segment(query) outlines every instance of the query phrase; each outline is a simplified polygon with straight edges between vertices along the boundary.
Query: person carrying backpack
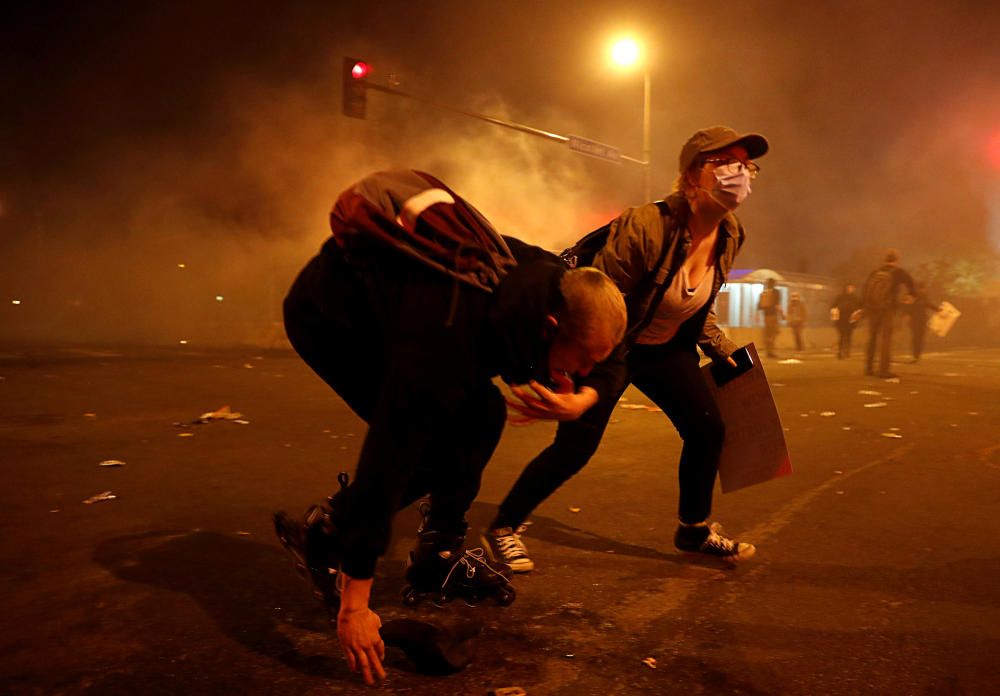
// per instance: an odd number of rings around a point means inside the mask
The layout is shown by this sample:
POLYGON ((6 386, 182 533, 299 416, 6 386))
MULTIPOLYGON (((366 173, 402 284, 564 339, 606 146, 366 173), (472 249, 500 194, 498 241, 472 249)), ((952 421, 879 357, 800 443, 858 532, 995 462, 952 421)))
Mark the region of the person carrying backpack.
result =
POLYGON ((369 425, 352 483, 341 473, 341 489, 323 505, 310 508, 303 523, 277 512, 274 523, 280 540, 335 614, 338 638, 352 670, 360 671, 368 684, 384 676, 380 619, 368 605, 377 560, 386 550, 395 512, 429 493, 429 502, 406 573, 408 601, 421 598, 514 601, 507 568, 484 559, 482 549, 462 551, 467 527, 465 515, 478 492, 482 471, 497 445, 506 417, 505 401, 491 379, 498 375, 510 385, 528 385, 549 407, 544 417, 569 420, 582 414, 591 400, 574 389, 572 375, 585 376, 622 341, 627 314, 621 293, 603 273, 594 269, 568 270, 557 256, 509 237, 501 237, 475 209, 434 177, 411 169, 376 173, 341 194, 330 217, 333 234, 299 274, 284 301, 285 328, 294 350, 369 425))
MULTIPOLYGON (((500 505, 497 515, 481 536, 492 559, 509 564, 514 572, 527 572, 535 568, 520 534, 521 525, 538 505, 587 464, 597 448, 615 406, 630 381, 660 407, 681 436, 679 521, 674 538, 676 548, 736 561, 751 557, 756 550, 752 544, 732 540, 709 517, 725 425, 699 366, 698 347, 715 362, 736 366, 730 355, 738 348, 717 325, 712 305, 745 239, 745 229, 732 212, 744 202, 760 169, 753 160, 767 153, 768 141, 759 134, 741 134, 728 127, 716 126, 693 133, 680 151, 678 176, 673 193, 664 200, 627 210, 606 227, 587 236, 563 256, 606 272, 624 293, 628 310, 628 329, 624 343, 588 376, 577 380, 581 390, 592 389, 595 403, 579 420, 560 423, 553 443, 529 463, 500 505)), ((530 403, 521 411, 528 417, 548 415, 544 403, 530 403)))
POLYGON ((869 332, 865 360, 865 375, 883 378, 894 378, 898 376, 891 371, 891 356, 893 331, 897 307, 900 302, 900 287, 905 285, 911 298, 915 291, 913 279, 906 271, 899 267, 899 253, 895 250, 889 250, 886 255, 883 264, 870 273, 863 287, 860 312, 855 317, 865 316, 868 321, 869 332), (879 347, 879 362, 878 371, 874 371, 874 360, 877 343, 879 347))

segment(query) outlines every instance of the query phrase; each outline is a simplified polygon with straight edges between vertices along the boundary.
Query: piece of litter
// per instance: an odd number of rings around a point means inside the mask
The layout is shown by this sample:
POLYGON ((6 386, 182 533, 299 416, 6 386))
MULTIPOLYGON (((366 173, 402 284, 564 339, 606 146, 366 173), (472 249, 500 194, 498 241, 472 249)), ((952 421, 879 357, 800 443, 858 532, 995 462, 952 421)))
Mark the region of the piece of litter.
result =
POLYGON ((186 432, 182 432, 184 433, 178 433, 177 437, 193 437, 195 433, 186 432))
POLYGON ((240 536, 250 536, 251 534, 250 532, 244 531, 239 531, 236 533, 240 536))
POLYGON ((572 653, 568 653, 563 656, 566 658, 574 658, 575 656, 576 655, 572 653))
POLYGON ((832 411, 824 411, 819 414, 822 417, 831 417, 836 415, 836 412, 832 411))
POLYGON ((839 495, 844 495, 845 493, 845 491, 841 490, 840 491, 836 491, 836 494, 839 495))
POLYGON ((862 389, 864 390, 858 390, 858 394, 865 395, 881 395, 881 392, 873 390, 862 389))
POLYGON ((843 425, 842 430, 846 431, 850 431, 851 430, 851 426, 844 426, 843 425))
POLYGON ((105 491, 82 501, 85 504, 91 504, 104 501, 108 501, 113 500, 118 497, 110 491, 105 491))
POLYGON ((900 378, 896 377, 891 377, 893 378, 888 378, 884 379, 885 382, 890 383, 900 383, 900 378))
POLYGON ((628 398, 624 396, 622 396, 619 400, 618 399, 619 403, 628 401, 628 398))
POLYGON ((887 429, 890 431, 895 432, 901 431, 899 427, 891 427, 887 429))
POLYGON ((204 413, 199 417, 198 421, 207 422, 213 420, 236 420, 242 418, 242 413, 232 411, 229 405, 225 405, 216 410, 204 413))
POLYGON ((610 418, 609 423, 614 424, 622 422, 619 420, 621 419, 611 419, 610 418))
POLYGON ((646 406, 640 404, 625 403, 619 404, 619 408, 631 410, 643 410, 647 408, 646 406))
POLYGON ((645 410, 649 412, 662 412, 662 409, 658 407, 652 406, 647 406, 646 405, 645 410))
POLYGON ((801 364, 802 360, 795 358, 789 358, 783 359, 778 361, 779 364, 801 364))
POLYGON ((835 470, 833 473, 837 475, 839 475, 843 474, 843 471, 841 470, 835 470))
POLYGON ((573 506, 569 506, 571 507, 568 507, 568 510, 573 513, 580 513, 582 508, 573 506))
POLYGON ((518 686, 513 686, 511 687, 502 687, 493 689, 489 691, 488 696, 527 696, 527 692, 522 688, 518 686))
POLYGON ((249 425, 250 421, 243 419, 234 419, 233 422, 237 424, 244 425, 249 425))
POLYGON ((887 406, 887 402, 875 402, 864 404, 864 408, 876 408, 883 407, 887 406))
POLYGON ((60 509, 52 509, 48 511, 51 513, 56 513, 60 512, 60 509))
POLYGON ((652 657, 647 657, 642 660, 643 664, 652 669, 656 669, 657 667, 656 659, 652 657))
POLYGON ((895 439, 902 439, 903 436, 897 433, 890 432, 886 432, 881 434, 882 436, 883 437, 895 439))
POLYGON ((118 467, 125 466, 126 462, 119 460, 110 459, 99 462, 99 466, 104 467, 118 467))
POLYGON ((249 363, 244 363, 243 366, 244 368, 249 369, 254 369, 255 366, 253 364, 249 363))

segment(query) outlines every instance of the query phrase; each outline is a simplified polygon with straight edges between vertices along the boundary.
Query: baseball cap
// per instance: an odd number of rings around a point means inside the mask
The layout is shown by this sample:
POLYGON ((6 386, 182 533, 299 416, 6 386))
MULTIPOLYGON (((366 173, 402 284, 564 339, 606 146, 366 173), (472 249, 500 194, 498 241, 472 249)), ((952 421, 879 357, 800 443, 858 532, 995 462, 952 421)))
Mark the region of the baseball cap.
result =
POLYGON ((679 161, 681 173, 686 172, 699 154, 718 150, 734 144, 740 144, 745 148, 751 160, 762 156, 767 153, 769 146, 768 142, 764 136, 756 133, 739 133, 731 128, 724 126, 714 126, 696 132, 690 137, 681 150, 679 161))

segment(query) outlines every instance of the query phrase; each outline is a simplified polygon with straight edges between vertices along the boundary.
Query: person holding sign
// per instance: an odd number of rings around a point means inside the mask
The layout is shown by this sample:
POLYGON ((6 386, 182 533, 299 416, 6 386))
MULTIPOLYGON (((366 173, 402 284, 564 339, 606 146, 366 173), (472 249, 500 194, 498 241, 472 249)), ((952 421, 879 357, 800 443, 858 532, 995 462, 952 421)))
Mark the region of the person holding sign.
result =
MULTIPOLYGON (((717 325, 713 304, 745 239, 745 229, 733 213, 746 199, 761 168, 753 161, 768 152, 768 141, 759 134, 741 134, 730 128, 719 126, 697 131, 682 147, 675 189, 666 199, 627 210, 602 229, 590 234, 562 256, 583 265, 591 265, 607 274, 624 293, 628 310, 628 330, 623 344, 589 375, 576 381, 580 393, 590 389, 594 403, 578 421, 560 423, 553 443, 529 464, 499 507, 497 516, 483 534, 484 544, 493 559, 507 563, 517 573, 535 568, 518 530, 532 510, 587 464, 597 448, 616 404, 630 381, 661 408, 681 436, 679 522, 673 542, 678 549, 736 561, 751 557, 756 550, 752 544, 731 539, 709 520, 725 425, 699 366, 698 347, 716 363, 737 367, 731 355, 738 348, 717 325), (601 243, 595 254, 590 251, 595 239, 601 243)), ((519 409, 527 417, 548 417, 549 406, 542 400, 520 395, 526 406, 519 409)))

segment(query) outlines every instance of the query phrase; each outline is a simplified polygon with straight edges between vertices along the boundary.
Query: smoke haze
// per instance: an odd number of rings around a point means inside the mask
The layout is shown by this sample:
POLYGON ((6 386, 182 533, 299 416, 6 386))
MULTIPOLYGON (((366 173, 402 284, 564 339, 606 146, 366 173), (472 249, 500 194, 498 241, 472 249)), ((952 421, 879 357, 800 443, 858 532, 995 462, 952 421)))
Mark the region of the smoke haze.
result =
POLYGON ((295 274, 328 234, 327 213, 338 192, 373 170, 399 166, 430 170, 475 205, 502 231, 555 250, 643 199, 641 170, 579 156, 562 146, 383 93, 370 93, 365 121, 341 116, 339 69, 344 55, 372 63, 376 82, 394 79, 405 89, 461 108, 616 145, 632 156, 641 155, 642 78, 612 73, 602 65, 605 42, 617 28, 641 30, 652 50, 654 192, 666 194, 676 174, 676 153, 691 131, 718 123, 766 134, 773 145, 742 215, 750 235, 738 265, 830 274, 852 256, 872 259, 887 245, 901 248, 905 265, 948 255, 987 253, 988 201, 1000 184, 982 155, 990 133, 1000 127, 1000 10, 971 2, 847 4, 750 2, 724 9, 692 4, 634 3, 625 8, 561 1, 505 6, 482 2, 291 3, 255 13, 235 2, 177 3, 157 9, 110 4, 22 6, 8 18, 2 93, 15 96, 3 111, 0 150, 0 340, 225 344, 270 342, 280 335, 280 300, 295 274))

